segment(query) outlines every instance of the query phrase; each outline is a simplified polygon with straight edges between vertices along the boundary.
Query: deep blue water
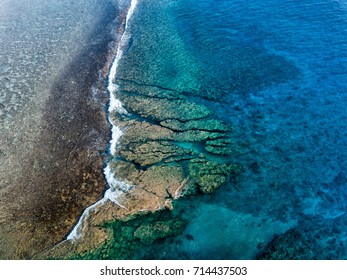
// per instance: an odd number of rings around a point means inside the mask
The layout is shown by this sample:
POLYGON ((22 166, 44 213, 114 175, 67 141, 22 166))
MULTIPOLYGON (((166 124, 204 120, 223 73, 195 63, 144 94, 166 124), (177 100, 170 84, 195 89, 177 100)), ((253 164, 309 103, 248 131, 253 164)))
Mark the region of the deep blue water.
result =
MULTIPOLYGON (((167 19, 175 35, 169 34, 168 27, 160 22, 146 26, 139 13, 134 15, 133 32, 134 45, 136 46, 136 35, 144 34, 147 27, 153 38, 166 35, 167 39, 155 42, 159 45, 149 47, 167 50, 165 57, 153 53, 153 70, 150 65, 146 71, 152 71, 154 83, 180 89, 178 78, 187 89, 198 88, 200 100, 214 110, 216 116, 230 123, 233 127, 232 139, 235 151, 229 161, 244 164, 245 172, 238 182, 224 186, 212 195, 184 200, 178 203, 175 211, 190 221, 184 232, 179 236, 167 240, 150 248, 139 256, 144 258, 197 259, 253 259, 275 235, 282 234, 294 227, 300 230, 300 225, 315 218, 323 222, 341 216, 346 212, 347 182, 347 106, 347 6, 344 1, 290 0, 245 1, 237 0, 181 0, 177 1, 159 1, 155 9, 150 1, 139 1, 138 11, 146 11, 153 21, 167 19), (187 57, 195 63, 198 71, 186 66, 187 57), (164 7, 166 11, 161 14, 155 11, 164 7)), ((346 250, 342 252, 338 258, 347 258, 346 250)), ((335 236, 323 236, 322 240, 335 236)), ((144 72, 148 80, 152 77, 144 72)), ((347 248, 346 239, 342 243, 347 248)))

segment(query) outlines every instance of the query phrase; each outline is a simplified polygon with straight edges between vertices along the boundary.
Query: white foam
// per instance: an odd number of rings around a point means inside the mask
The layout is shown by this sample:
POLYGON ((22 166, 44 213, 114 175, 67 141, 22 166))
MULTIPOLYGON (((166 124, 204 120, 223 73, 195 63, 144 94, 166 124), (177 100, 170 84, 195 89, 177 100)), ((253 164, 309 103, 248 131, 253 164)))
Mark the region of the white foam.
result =
POLYGON ((105 177, 109 185, 109 189, 105 192, 104 199, 109 200, 123 208, 125 208, 122 204, 121 206, 120 199, 121 195, 127 193, 133 186, 130 185, 125 182, 121 181, 115 177, 109 165, 108 164, 104 170, 105 177))
POLYGON ((128 44, 131 36, 128 31, 129 21, 131 18, 137 5, 137 0, 132 0, 126 17, 125 26, 124 31, 118 44, 117 49, 116 56, 112 64, 109 74, 108 90, 110 94, 110 100, 109 113, 116 111, 123 113, 126 113, 126 110, 122 106, 121 102, 116 98, 115 93, 118 88, 114 81, 116 76, 119 63, 123 55, 124 51, 128 44))
POLYGON ((134 11, 137 5, 138 0, 137 2, 137 0, 132 0, 131 3, 126 19, 126 23, 125 28, 126 30, 128 26, 128 23, 133 14, 134 11))
MULTIPOLYGON (((115 97, 116 87, 116 86, 112 81, 110 85, 109 83, 108 89, 110 93, 109 107, 108 109, 109 113, 116 112, 127 114, 127 112, 123 107, 121 102, 115 97)), ((114 63, 112 66, 113 67, 114 63)), ((116 71, 115 69, 114 71, 116 71)))
POLYGON ((109 186, 111 190, 116 190, 125 193, 129 191, 129 190, 133 187, 125 182, 118 180, 114 175, 110 167, 110 165, 107 165, 104 170, 104 173, 107 180, 109 184, 109 186))
POLYGON ((128 32, 126 28, 124 32, 122 35, 119 43, 117 47, 116 57, 115 58, 112 64, 109 74, 109 79, 108 86, 107 88, 110 94, 110 98, 109 113, 111 113, 114 111, 123 113, 127 113, 127 112, 123 107, 121 102, 117 99, 115 94, 118 89, 118 86, 116 85, 114 80, 117 74, 117 70, 119 65, 119 63, 128 44, 130 38, 130 34, 128 32))
MULTIPOLYGON (((73 241, 81 237, 85 225, 88 217, 100 206, 109 201, 118 205, 121 207, 125 208, 120 202, 121 196, 128 192, 133 186, 121 181, 114 176, 114 171, 113 173, 109 164, 104 168, 104 174, 109 187, 106 191, 103 198, 85 209, 76 225, 67 237, 67 239, 73 241)), ((125 28, 118 45, 117 48, 116 56, 112 64, 109 74, 108 90, 110 94, 109 110, 109 114, 117 112, 127 114, 127 111, 123 107, 121 102, 116 97, 116 92, 118 88, 114 81, 116 76, 119 63, 120 60, 123 55, 124 51, 128 44, 130 37, 128 30, 129 21, 132 16, 137 4, 137 0, 132 0, 126 17, 125 28)), ((123 133, 120 128, 119 128, 113 124, 111 118, 108 118, 112 126, 112 138, 110 142, 110 151, 112 155, 115 155, 117 144, 123 133)))
POLYGON ((67 237, 67 240, 71 240, 73 241, 81 237, 82 233, 88 217, 95 211, 97 207, 101 206, 108 201, 110 201, 115 204, 119 205, 120 207, 125 208, 120 202, 121 196, 128 192, 133 186, 117 179, 114 174, 111 170, 110 166, 106 166, 104 170, 105 177, 109 185, 109 187, 106 191, 103 198, 92 205, 85 209, 76 225, 67 237))
POLYGON ((106 202, 105 198, 102 198, 102 199, 98 201, 94 204, 85 209, 80 218, 78 222, 70 233, 67 237, 67 240, 75 240, 81 237, 83 230, 83 228, 85 224, 88 217, 91 213, 96 207, 105 203, 106 202))
POLYGON ((116 126, 112 125, 112 137, 110 141, 110 149, 111 155, 115 155, 116 151, 116 148, 119 140, 123 134, 122 130, 116 126))

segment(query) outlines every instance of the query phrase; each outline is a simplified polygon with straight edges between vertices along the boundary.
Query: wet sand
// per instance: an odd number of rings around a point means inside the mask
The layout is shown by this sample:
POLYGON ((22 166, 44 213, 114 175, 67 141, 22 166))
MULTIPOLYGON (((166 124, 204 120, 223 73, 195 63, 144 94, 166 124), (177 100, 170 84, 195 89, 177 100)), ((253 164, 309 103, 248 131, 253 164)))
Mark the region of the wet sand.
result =
POLYGON ((18 259, 35 258, 35 254, 50 247, 61 241, 76 223, 84 208, 101 198, 106 185, 102 172, 103 162, 109 138, 109 128, 105 114, 105 105, 108 98, 103 82, 99 80, 99 70, 105 65, 108 45, 112 40, 110 32, 117 13, 116 9, 111 10, 103 9, 100 20, 96 21, 88 39, 88 48, 84 49, 76 56, 56 79, 49 91, 38 93, 43 98, 37 98, 26 105, 24 109, 16 115, 17 123, 21 121, 21 136, 15 141, 11 141, 10 130, 1 134, 2 143, 9 143, 2 151, 1 160, 0 219, 0 259, 18 259), (92 88, 98 80, 100 88, 104 89, 93 93, 92 88), (15 149, 12 154, 10 149, 15 149))

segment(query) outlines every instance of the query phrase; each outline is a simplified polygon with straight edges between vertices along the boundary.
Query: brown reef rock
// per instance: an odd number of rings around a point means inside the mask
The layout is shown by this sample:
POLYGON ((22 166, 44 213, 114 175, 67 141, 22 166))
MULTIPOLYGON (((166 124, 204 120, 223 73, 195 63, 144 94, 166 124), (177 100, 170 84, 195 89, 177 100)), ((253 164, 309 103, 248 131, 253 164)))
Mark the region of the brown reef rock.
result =
MULTIPOLYGON (((200 193, 209 194, 213 192, 227 181, 229 177, 240 171, 239 166, 230 164, 229 159, 224 156, 232 154, 230 135, 231 128, 221 121, 213 117, 212 113, 206 106, 195 103, 182 94, 172 90, 158 88, 153 86, 138 85, 135 83, 122 81, 117 97, 129 114, 116 112, 111 113, 111 121, 124 132, 117 146, 115 155, 111 157, 108 164, 115 177, 131 186, 130 190, 121 193, 118 199, 118 204, 108 201, 94 209, 92 215, 84 225, 84 231, 81 239, 74 242, 69 241, 60 245, 63 251, 70 250, 73 245, 73 251, 81 253, 94 247, 107 239, 108 233, 100 225, 108 221, 116 220, 125 221, 133 218, 140 214, 153 212, 163 209, 172 209, 172 201, 184 195, 192 195, 200 193)), ((175 231, 175 228, 179 229, 181 225, 168 225, 161 223, 152 223, 138 228, 134 233, 144 244, 148 244, 175 231)))

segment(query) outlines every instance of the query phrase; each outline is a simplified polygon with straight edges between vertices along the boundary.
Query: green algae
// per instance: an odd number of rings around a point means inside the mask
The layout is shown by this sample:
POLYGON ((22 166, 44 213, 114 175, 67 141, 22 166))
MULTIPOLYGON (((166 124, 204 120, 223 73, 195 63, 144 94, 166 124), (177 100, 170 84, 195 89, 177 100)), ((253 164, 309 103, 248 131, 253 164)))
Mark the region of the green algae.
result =
POLYGON ((164 210, 153 213, 145 214, 141 214, 130 217, 129 216, 127 221, 121 221, 115 220, 104 224, 101 226, 111 232, 111 238, 96 249, 80 254, 74 254, 69 257, 69 259, 102 260, 123 260, 136 259, 137 252, 143 250, 148 246, 156 242, 160 242, 161 239, 177 235, 182 232, 186 225, 187 221, 174 215, 172 211, 164 210))
POLYGON ((173 236, 179 234, 183 229, 185 224, 183 220, 177 219, 171 219, 173 220, 163 221, 157 221, 155 222, 142 225, 136 229, 133 235, 139 239, 143 244, 147 245, 151 244, 155 241, 169 236, 173 236))
POLYGON ((128 111, 136 113, 142 117, 147 118, 158 121, 164 121, 170 119, 177 119, 181 121, 187 121, 191 120, 204 118, 210 115, 212 113, 205 106, 190 102, 186 100, 180 100, 161 99, 149 97, 145 97, 136 95, 122 97, 124 96, 118 95, 124 106, 128 111))
POLYGON ((199 190, 203 193, 212 193, 223 184, 225 183, 230 171, 228 166, 225 164, 219 164, 214 162, 201 159, 191 160, 189 164, 189 172, 194 183, 197 185, 199 190))
POLYGON ((212 140, 206 141, 206 146, 205 148, 208 152, 219 155, 231 155, 233 152, 232 141, 229 139, 224 139, 226 138, 222 139, 212 140))
MULTIPOLYGON (((143 212, 120 219, 109 221, 98 226, 110 232, 110 238, 97 248, 80 254, 72 254, 67 258, 71 259, 104 260, 110 259, 125 260, 143 258, 142 253, 148 251, 152 245, 158 244, 168 238, 179 235, 184 229, 188 222, 176 208, 180 202, 180 200, 173 201, 173 210, 163 210, 152 213, 143 212)), ((226 182, 228 177, 231 175, 234 181, 243 171, 242 165, 234 164, 221 164, 201 158, 196 158, 185 161, 183 165, 185 173, 183 177, 188 176, 187 186, 182 193, 183 197, 202 194, 210 194, 226 182)), ((142 173, 141 180, 148 188, 146 181, 159 182, 162 180, 157 178, 155 174, 161 176, 165 175, 169 178, 171 173, 177 178, 181 172, 182 167, 175 163, 174 166, 165 165, 149 167, 148 172, 142 173), (173 170, 178 173, 174 175, 173 170)), ((127 178, 133 176, 128 174, 137 174, 138 170, 132 163, 128 162, 116 161, 114 164, 118 174, 127 178)), ((157 189, 152 189, 151 192, 155 193, 157 189)), ((168 182, 168 179, 163 180, 168 182)))

